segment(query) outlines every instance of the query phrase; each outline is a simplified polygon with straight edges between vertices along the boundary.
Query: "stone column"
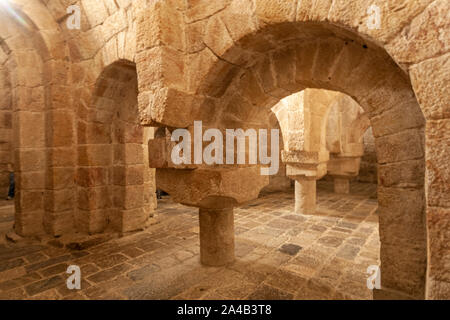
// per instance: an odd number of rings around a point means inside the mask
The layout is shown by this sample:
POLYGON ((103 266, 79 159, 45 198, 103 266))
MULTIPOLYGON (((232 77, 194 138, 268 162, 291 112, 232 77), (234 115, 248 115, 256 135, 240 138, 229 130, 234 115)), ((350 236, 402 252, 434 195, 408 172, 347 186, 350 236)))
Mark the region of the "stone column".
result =
POLYGON ((350 192, 350 178, 342 177, 334 177, 334 192, 338 194, 349 194, 350 192))
POLYGON ((156 169, 156 180, 161 189, 169 193, 173 201, 189 206, 199 208, 200 262, 205 265, 214 266, 221 266, 233 262, 235 258, 234 229, 234 221, 233 208, 257 198, 262 188, 269 184, 269 176, 261 174, 260 166, 239 167, 235 166, 222 166, 214 167, 204 164, 193 165, 177 164, 173 163, 171 156, 174 145, 169 136, 148 141, 149 166, 156 169))
POLYGON ((314 214, 316 207, 316 180, 313 178, 308 178, 302 177, 304 178, 296 178, 295 183, 295 212, 299 214, 314 214))
POLYGON ((233 208, 211 209, 200 208, 199 211, 200 237, 200 259, 202 264, 210 266, 221 266, 233 262, 235 257, 234 253, 235 249, 234 238, 234 219, 233 208))

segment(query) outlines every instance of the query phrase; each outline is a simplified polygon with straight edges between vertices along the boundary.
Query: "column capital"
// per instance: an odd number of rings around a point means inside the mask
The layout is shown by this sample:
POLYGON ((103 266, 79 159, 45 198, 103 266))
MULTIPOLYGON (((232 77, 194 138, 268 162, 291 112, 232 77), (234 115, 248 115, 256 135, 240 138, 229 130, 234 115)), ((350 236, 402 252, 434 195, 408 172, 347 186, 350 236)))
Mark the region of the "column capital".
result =
POLYGON ((175 169, 156 169, 156 179, 160 188, 169 193, 174 201, 186 205, 200 208, 211 209, 231 208, 252 200, 257 199, 261 189, 269 183, 269 176, 260 175, 260 166, 250 166, 252 167, 189 170, 175 169))

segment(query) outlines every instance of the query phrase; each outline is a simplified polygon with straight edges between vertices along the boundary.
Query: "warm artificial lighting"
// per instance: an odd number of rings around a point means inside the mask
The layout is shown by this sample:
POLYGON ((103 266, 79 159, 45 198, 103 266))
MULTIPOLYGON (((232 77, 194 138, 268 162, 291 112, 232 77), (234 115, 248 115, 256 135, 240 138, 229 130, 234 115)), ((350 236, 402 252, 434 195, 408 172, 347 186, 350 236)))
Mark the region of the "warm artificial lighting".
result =
POLYGON ((10 0, 0 0, 0 11, 6 11, 6 13, 10 15, 17 21, 21 24, 26 27, 28 27, 28 23, 24 20, 22 16, 18 14, 11 4, 10 0))

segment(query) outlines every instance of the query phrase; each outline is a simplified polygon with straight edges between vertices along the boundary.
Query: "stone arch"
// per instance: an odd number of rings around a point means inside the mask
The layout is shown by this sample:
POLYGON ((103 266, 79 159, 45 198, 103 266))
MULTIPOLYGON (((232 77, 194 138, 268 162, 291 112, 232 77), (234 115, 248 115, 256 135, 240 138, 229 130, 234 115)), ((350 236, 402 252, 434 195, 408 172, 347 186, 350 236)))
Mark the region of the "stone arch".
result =
POLYGON ((276 113, 279 118, 280 122, 284 124, 282 130, 283 136, 286 141, 286 146, 283 150, 283 161, 287 168, 286 172, 290 179, 295 180, 295 212, 302 214, 314 214, 316 206, 316 181, 320 179, 326 175, 330 157, 327 147, 327 125, 329 114, 339 97, 338 93, 325 90, 311 89, 306 89, 300 92, 295 93, 281 100, 271 110, 276 113))
POLYGON ((285 151, 326 152, 327 144, 326 145, 327 120, 329 117, 329 112, 333 109, 338 93, 325 90, 307 89, 300 92, 295 93, 283 99, 271 109, 277 115, 279 122, 283 123, 282 131, 286 141, 286 146, 285 151))
POLYGON ((362 140, 364 133, 370 125, 369 119, 360 106, 348 96, 341 93, 315 89, 306 89, 300 93, 296 93, 283 99, 271 109, 276 115, 282 125, 282 135, 288 146, 284 150, 284 161, 290 161, 287 165, 291 174, 290 178, 296 181, 296 190, 302 188, 303 192, 296 192, 296 212, 314 214, 316 205, 314 200, 316 194, 315 181, 324 177, 327 173, 333 177, 336 193, 350 193, 350 180, 358 175, 364 147, 362 140), (319 160, 312 160, 312 153, 316 153, 319 160), (298 156, 293 155, 298 152, 298 156))
MULTIPOLYGON (((338 105, 344 110, 353 109, 349 114, 345 112, 345 124, 343 124, 344 130, 342 130, 340 139, 342 143, 330 136, 327 142, 327 146, 331 153, 330 161, 336 160, 342 160, 342 168, 345 173, 343 176, 344 180, 340 184, 342 188, 339 188, 339 180, 334 179, 335 185, 335 191, 346 193, 350 191, 348 180, 357 176, 359 181, 375 183, 377 182, 376 156, 373 136, 369 118, 362 108, 352 99, 348 96, 342 95, 341 101, 338 105)), ((332 132, 334 124, 330 123, 330 118, 328 123, 328 127, 332 132)), ((336 107, 331 113, 338 112, 336 107)), ((331 134, 328 130, 326 134, 331 134)))
POLYGON ((330 159, 328 163, 328 174, 333 177, 335 193, 343 193, 345 194, 350 192, 350 180, 358 176, 360 171, 361 158, 364 154, 363 134, 370 125, 369 119, 362 108, 353 99, 346 95, 340 94, 334 103, 327 125, 327 147, 330 152, 330 159))
POLYGON ((6 64, 9 58, 9 54, 5 53, 4 49, 0 47, 0 194, 5 197, 8 194, 10 174, 9 170, 13 168, 14 160, 14 151, 12 128, 13 130, 12 122, 13 108, 12 104, 11 85, 11 81, 6 64))
MULTIPOLYGON (((369 116, 376 140, 378 161, 381 175, 390 179, 380 179, 378 190, 380 222, 382 283, 386 293, 417 298, 424 298, 426 262, 426 236, 424 206, 423 174, 419 177, 413 173, 418 167, 423 173, 424 163, 424 119, 407 74, 396 63, 382 47, 357 33, 325 22, 295 22, 295 9, 290 15, 283 11, 278 11, 257 1, 256 9, 251 6, 234 19, 252 16, 246 24, 238 29, 232 23, 231 7, 208 19, 204 41, 206 46, 203 50, 188 57, 185 83, 178 79, 163 76, 163 88, 142 93, 141 117, 170 125, 183 125, 174 117, 179 114, 179 101, 187 102, 183 111, 183 124, 198 120, 219 127, 243 127, 265 123, 266 114, 261 110, 269 108, 282 98, 306 88, 319 88, 342 92, 350 96, 363 107, 369 116), (255 21, 252 9, 263 16, 278 13, 281 15, 255 21)), ((168 68, 163 73, 175 65, 168 62, 168 68)))
POLYGON ((152 129, 141 127, 138 120, 137 101, 137 77, 135 64, 127 60, 118 60, 105 68, 99 77, 95 86, 92 102, 79 116, 77 125, 78 139, 78 158, 77 181, 78 208, 76 217, 77 229, 82 232, 93 233, 103 232, 109 227, 115 231, 126 232, 142 229, 145 225, 155 204, 154 195, 154 182, 148 165, 147 148, 145 143, 153 133, 152 129))
POLYGON ((269 184, 261 190, 260 194, 282 191, 280 192, 286 192, 291 186, 291 181, 286 175, 286 166, 283 162, 282 153, 288 140, 287 124, 288 120, 288 110, 281 103, 270 110, 272 111, 269 117, 269 121, 267 125, 269 129, 277 129, 279 132, 279 159, 278 157, 279 168, 278 172, 274 175, 269 175, 269 184))
MULTIPOLYGON (((378 190, 380 208, 381 268, 384 272, 382 279, 384 288, 390 288, 407 294, 414 297, 423 297, 425 288, 426 246, 424 215, 424 201, 423 180, 413 181, 414 188, 404 188, 401 184, 410 183, 407 175, 398 173, 399 166, 410 167, 402 170, 413 170, 420 158, 423 166, 423 132, 424 120, 419 106, 406 76, 387 55, 364 44, 334 37, 301 42, 301 44, 277 49, 260 59, 256 65, 250 68, 261 87, 258 98, 268 95, 263 104, 268 103, 276 97, 282 97, 305 87, 312 87, 330 89, 348 94, 361 104, 369 114, 376 139, 378 161, 384 172, 395 180, 388 183, 382 180, 378 190), (414 205, 407 208, 401 203, 407 199, 412 200, 414 205), (409 154, 403 152, 409 149, 409 154)), ((238 106, 238 110, 252 109, 251 105, 262 105, 257 101, 251 101, 252 96, 242 94, 243 98, 235 97, 243 91, 235 93, 232 102, 224 105, 223 114, 229 114, 238 106)), ((242 74, 240 80, 233 89, 250 87, 252 81, 245 81, 242 74)), ((200 88, 215 82, 209 80, 210 74, 200 88)), ((209 95, 211 91, 200 89, 199 93, 209 95)), ((214 91, 211 96, 217 95, 219 91, 214 91)), ((214 98, 223 98, 226 92, 222 95, 214 98)), ((237 67, 229 66, 230 71, 237 67)), ((218 79, 216 83, 220 83, 223 79, 218 79)))
POLYGON ((13 1, 4 3, 0 7, 1 22, 0 41, 4 51, 9 56, 6 65, 11 81, 11 93, 13 100, 13 114, 12 118, 16 187, 15 208, 15 231, 21 235, 33 235, 45 233, 58 234, 66 228, 70 228, 72 220, 70 194, 66 189, 70 189, 71 173, 67 173, 67 169, 59 167, 52 162, 58 158, 54 148, 64 143, 71 143, 71 132, 62 135, 58 133, 62 121, 69 119, 63 112, 69 105, 68 100, 61 100, 61 93, 66 92, 68 84, 67 63, 64 59, 64 44, 57 32, 58 28, 42 3, 36 2, 13 1), (45 28, 44 32, 39 28, 45 28))
MULTIPOLYGON (((350 97, 344 94, 340 95, 331 111, 336 114, 333 116, 339 118, 339 122, 342 122, 342 128, 341 132, 337 134, 340 141, 342 141, 343 146, 337 145, 331 141, 327 141, 327 148, 334 153, 338 153, 345 154, 349 151, 353 153, 351 149, 353 145, 362 143, 362 139, 364 134, 370 125, 369 118, 362 108, 350 97)), ((332 126, 333 119, 329 117, 327 126, 332 126)), ((358 150, 353 150, 357 153, 358 153, 358 150)))
POLYGON ((366 114, 364 113, 360 113, 354 121, 349 126, 351 129, 348 135, 348 141, 351 143, 362 143, 362 140, 365 134, 369 128, 370 126, 370 122, 366 114))

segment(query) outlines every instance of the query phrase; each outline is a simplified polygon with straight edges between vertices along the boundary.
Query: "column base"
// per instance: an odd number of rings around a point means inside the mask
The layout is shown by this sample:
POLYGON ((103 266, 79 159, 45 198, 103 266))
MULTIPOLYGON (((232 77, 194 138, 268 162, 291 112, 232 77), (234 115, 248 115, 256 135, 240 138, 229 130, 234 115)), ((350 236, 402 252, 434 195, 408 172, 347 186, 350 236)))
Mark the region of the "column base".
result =
POLYGON ((350 180, 346 178, 336 178, 335 176, 334 181, 334 192, 338 194, 349 194, 350 192, 350 180))
POLYGON ((200 208, 199 211, 200 233, 200 260, 202 264, 209 266, 222 266, 234 261, 235 257, 234 228, 234 219, 233 208, 219 209, 208 209, 200 208))
MULTIPOLYGON (((373 300, 415 300, 419 299, 400 292, 397 291, 384 288, 380 288, 382 289, 374 289, 373 292, 373 300)), ((425 297, 421 298, 420 299, 424 299, 424 298, 425 297)))
POLYGON ((302 214, 314 214, 316 209, 316 179, 296 179, 295 184, 295 213, 302 214))

